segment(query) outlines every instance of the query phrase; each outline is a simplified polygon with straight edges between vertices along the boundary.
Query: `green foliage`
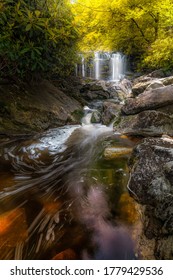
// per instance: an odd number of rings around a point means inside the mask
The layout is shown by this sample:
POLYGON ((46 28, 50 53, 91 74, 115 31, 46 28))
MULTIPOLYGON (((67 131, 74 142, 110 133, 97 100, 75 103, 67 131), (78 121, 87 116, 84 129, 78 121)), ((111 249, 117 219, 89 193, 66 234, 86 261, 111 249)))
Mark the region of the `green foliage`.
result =
POLYGON ((37 0, 33 1, 27 0, 1 0, 0 5, 0 75, 4 77, 14 77, 12 76, 29 77, 35 75, 50 74, 55 72, 59 75, 67 75, 71 69, 76 51, 77 32, 74 23, 72 11, 68 0, 37 0))

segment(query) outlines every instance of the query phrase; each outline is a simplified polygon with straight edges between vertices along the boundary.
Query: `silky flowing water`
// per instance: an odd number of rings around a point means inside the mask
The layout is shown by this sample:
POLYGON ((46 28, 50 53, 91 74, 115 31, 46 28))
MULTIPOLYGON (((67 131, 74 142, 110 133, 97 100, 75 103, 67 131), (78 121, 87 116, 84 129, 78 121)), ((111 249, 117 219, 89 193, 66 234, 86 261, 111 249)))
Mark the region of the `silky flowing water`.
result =
POLYGON ((135 259, 137 255, 135 244, 139 216, 134 202, 128 194, 127 185, 129 173, 127 163, 130 153, 115 153, 123 148, 132 148, 136 142, 112 132, 112 128, 98 124, 94 124, 86 124, 75 126, 67 126, 50 130, 33 138, 25 137, 4 141, 0 148, 0 259, 50 259, 54 258, 61 259, 65 258, 84 259, 135 259), (67 256, 62 252, 70 252, 67 256), (113 149, 113 155, 108 151, 113 149))

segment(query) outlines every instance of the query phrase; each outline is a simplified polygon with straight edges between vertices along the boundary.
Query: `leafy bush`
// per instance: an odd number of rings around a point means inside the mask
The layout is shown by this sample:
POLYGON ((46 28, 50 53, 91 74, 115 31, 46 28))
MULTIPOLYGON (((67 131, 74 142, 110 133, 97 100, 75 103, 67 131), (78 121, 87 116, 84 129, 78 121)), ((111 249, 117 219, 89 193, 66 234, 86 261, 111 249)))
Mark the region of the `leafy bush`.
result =
POLYGON ((73 22, 73 16, 67 0, 16 0, 1 0, 0 5, 0 73, 1 77, 13 77, 18 76, 23 78, 45 74, 47 75, 55 71, 59 75, 63 75, 68 74, 72 66, 75 54, 75 45, 77 38, 77 32, 75 29, 73 22))

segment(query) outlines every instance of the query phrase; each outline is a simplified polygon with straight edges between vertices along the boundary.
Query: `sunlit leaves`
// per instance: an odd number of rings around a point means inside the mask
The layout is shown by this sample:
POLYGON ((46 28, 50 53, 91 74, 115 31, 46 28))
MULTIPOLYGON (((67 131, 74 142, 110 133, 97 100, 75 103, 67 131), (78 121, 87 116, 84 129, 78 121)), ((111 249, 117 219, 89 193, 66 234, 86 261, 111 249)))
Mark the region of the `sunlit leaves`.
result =
POLYGON ((77 0, 73 5, 74 12, 76 16, 75 18, 81 37, 79 46, 82 51, 99 50, 104 50, 121 51, 131 56, 138 65, 142 65, 146 67, 159 67, 171 64, 173 60, 172 52, 173 22, 173 0, 115 0, 111 1, 101 0, 77 0), (152 55, 154 55, 155 62, 152 63, 152 55))

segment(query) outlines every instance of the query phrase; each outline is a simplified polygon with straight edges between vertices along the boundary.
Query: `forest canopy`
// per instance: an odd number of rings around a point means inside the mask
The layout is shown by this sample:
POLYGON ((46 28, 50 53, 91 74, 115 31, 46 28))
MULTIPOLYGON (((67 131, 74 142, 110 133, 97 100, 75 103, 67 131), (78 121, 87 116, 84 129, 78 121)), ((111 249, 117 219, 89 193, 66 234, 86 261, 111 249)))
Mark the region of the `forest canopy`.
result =
POLYGON ((173 0, 115 0, 111 1, 103 0, 76 0, 73 7, 76 23, 80 32, 80 38, 79 47, 81 51, 90 51, 95 50, 106 51, 120 51, 130 56, 135 63, 142 68, 159 68, 163 67, 168 69, 173 68, 173 0))

